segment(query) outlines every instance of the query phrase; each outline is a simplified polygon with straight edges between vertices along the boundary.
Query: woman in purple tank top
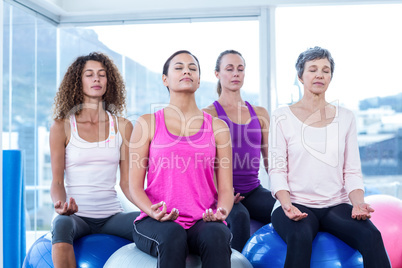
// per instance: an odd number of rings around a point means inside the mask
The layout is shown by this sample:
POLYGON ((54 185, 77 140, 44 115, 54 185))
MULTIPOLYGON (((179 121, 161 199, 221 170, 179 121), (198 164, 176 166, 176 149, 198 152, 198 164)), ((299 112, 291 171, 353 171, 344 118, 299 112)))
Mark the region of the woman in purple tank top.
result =
POLYGON ((271 212, 275 201, 271 194, 271 192, 261 186, 258 176, 262 153, 265 170, 268 171, 268 142, 269 118, 268 112, 265 108, 251 105, 242 99, 240 91, 244 81, 245 73, 245 60, 239 52, 232 50, 226 50, 220 54, 217 60, 215 68, 215 74, 218 79, 217 91, 219 95, 219 99, 203 110, 208 113, 225 121, 229 127, 232 141, 233 165, 234 207, 227 219, 228 226, 233 234, 232 247, 241 252, 243 248, 250 236, 250 218, 266 224, 271 223, 271 212))
POLYGON ((230 245, 231 235, 230 231, 224 223, 233 206, 232 161, 230 134, 228 127, 222 120, 215 118, 197 108, 194 95, 200 84, 200 67, 197 58, 187 51, 178 51, 169 57, 164 66, 162 79, 170 94, 170 102, 168 106, 151 114, 142 115, 135 125, 130 144, 130 192, 135 204, 140 208, 141 214, 134 222, 133 238, 138 248, 147 253, 157 257, 158 267, 185 267, 187 253, 200 254, 203 267, 230 268, 231 249, 230 245), (148 181, 144 191, 145 177, 148 181))

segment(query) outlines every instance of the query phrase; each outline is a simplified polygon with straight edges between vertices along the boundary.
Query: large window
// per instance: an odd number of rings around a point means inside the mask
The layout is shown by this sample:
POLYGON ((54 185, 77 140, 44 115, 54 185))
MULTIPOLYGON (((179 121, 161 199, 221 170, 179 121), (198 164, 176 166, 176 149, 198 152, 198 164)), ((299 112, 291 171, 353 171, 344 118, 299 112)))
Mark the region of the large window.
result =
POLYGON ((161 75, 163 63, 174 51, 184 49, 189 50, 199 58, 201 67, 201 85, 196 95, 197 103, 201 109, 210 104, 218 97, 215 91, 216 81, 214 74, 215 61, 220 52, 227 49, 234 49, 240 51, 246 60, 248 73, 244 89, 244 98, 255 104, 259 104, 259 29, 257 20, 162 24, 86 27, 58 27, 5 2, 3 18, 4 25, 3 82, 3 110, 2 149, 21 149, 24 154, 24 164, 25 200, 27 236, 27 250, 42 232, 48 232, 54 211, 49 189, 52 178, 50 162, 49 137, 49 130, 52 123, 52 106, 57 89, 67 68, 76 57, 94 51, 104 52, 111 57, 123 75, 127 90, 127 112, 126 117, 133 121, 142 114, 151 112, 153 107, 165 105, 169 100, 168 90, 162 84, 161 75))
POLYGON ((384 193, 402 198, 402 139, 402 88, 400 80, 402 55, 402 41, 397 33, 402 25, 402 5, 387 5, 351 6, 342 6, 277 8, 276 15, 277 90, 274 100, 278 105, 289 104, 299 100, 304 91, 296 78, 295 63, 299 53, 310 47, 319 46, 329 49, 335 61, 335 70, 333 79, 327 93, 327 101, 334 101, 354 111, 357 121, 359 147, 364 178, 368 192, 384 193))
POLYGON ((131 116, 150 112, 150 104, 166 103, 169 99, 167 90, 162 84, 161 75, 164 62, 173 52, 184 49, 190 51, 199 58, 201 69, 201 85, 196 94, 198 107, 204 107, 211 104, 218 96, 215 90, 217 80, 214 73, 216 59, 221 52, 228 49, 235 49, 242 53, 246 61, 247 67, 247 76, 243 89, 244 98, 255 104, 259 104, 259 52, 259 29, 257 20, 245 21, 200 22, 188 23, 147 24, 116 26, 102 26, 90 28, 97 33, 99 40, 110 48, 126 57, 124 72, 128 90, 129 105, 128 109, 131 116))

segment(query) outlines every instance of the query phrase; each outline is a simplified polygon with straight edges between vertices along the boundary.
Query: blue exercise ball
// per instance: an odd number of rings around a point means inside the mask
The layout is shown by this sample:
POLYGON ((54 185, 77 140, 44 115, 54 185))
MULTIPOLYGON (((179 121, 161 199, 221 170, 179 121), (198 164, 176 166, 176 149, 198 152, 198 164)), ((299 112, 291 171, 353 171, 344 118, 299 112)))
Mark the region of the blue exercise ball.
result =
MULTIPOLYGON (((94 268, 103 267, 106 262, 111 255, 120 248, 132 242, 132 241, 112 235, 102 234, 90 234, 74 241, 74 249, 77 265, 77 267, 84 268, 94 268)), ((22 268, 54 268, 51 255, 51 250, 52 246, 50 233, 37 239, 28 252, 24 262, 22 268)))
MULTIPOLYGON (((272 224, 268 224, 259 229, 248 241, 243 249, 242 253, 250 262, 254 268, 273 267, 283 267, 285 262, 286 257, 287 245, 277 233, 272 226, 272 224)), ((345 268, 354 267, 363 267, 363 260, 361 255, 358 250, 352 248, 336 237, 326 232, 319 232, 315 238, 312 245, 311 268, 324 268, 341 267, 345 268)))
POLYGON ((54 266, 53 265, 51 253, 52 244, 51 243, 51 239, 50 235, 44 235, 37 239, 31 247, 28 252, 23 263, 23 264, 22 268, 34 268, 38 267, 45 268, 53 268, 54 266))
POLYGON ((265 225, 265 224, 256 220, 252 219, 250 219, 250 236, 251 236, 259 229, 265 225))
POLYGON ((77 267, 90 268, 103 267, 103 266, 111 255, 117 250, 123 246, 133 242, 132 241, 119 237, 111 235, 103 234, 93 234, 82 237, 74 242, 74 250, 76 258, 77 267))

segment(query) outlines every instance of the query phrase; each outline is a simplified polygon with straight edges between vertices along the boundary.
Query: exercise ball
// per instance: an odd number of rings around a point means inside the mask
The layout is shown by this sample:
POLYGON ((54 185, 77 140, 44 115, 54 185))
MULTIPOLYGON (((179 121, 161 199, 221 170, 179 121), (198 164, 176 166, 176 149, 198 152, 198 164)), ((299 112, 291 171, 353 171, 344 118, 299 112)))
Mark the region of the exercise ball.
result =
POLYGON ((370 204, 373 209, 375 210, 372 214, 371 220, 373 223, 381 233, 385 247, 387 252, 393 268, 402 268, 402 200, 392 196, 386 195, 371 195, 366 197, 365 196, 365 201, 370 204))
MULTIPOLYGON (((132 241, 112 235, 102 234, 90 234, 74 241, 74 250, 76 259, 77 267, 84 268, 95 268, 102 267, 113 253, 120 248, 125 245, 132 243, 132 241)), ((30 249, 26 257, 22 267, 25 268, 54 268, 51 255, 52 244, 51 243, 51 234, 49 233, 36 240, 30 249)))
MULTIPOLYGON (((254 268, 271 267, 283 267, 285 262, 286 257, 287 245, 277 233, 272 226, 272 224, 268 224, 259 229, 248 241, 243 249, 242 253, 250 262, 254 268)), ((354 267, 363 267, 363 260, 361 254, 356 250, 352 248, 336 237, 326 232, 319 232, 315 238, 312 245, 311 268, 354 267)))
POLYGON ((252 219, 250 219, 250 236, 254 234, 257 230, 264 226, 265 224, 256 220, 252 219))
POLYGON ((42 236, 36 240, 29 250, 26 256, 22 266, 24 268, 34 268, 38 267, 43 268, 53 268, 54 266, 53 265, 51 253, 52 244, 51 243, 51 238, 50 234, 47 234, 42 236))
POLYGON ((103 266, 111 255, 117 250, 123 246, 133 242, 132 241, 119 237, 111 235, 103 234, 93 234, 82 237, 74 242, 74 250, 76 258, 77 267, 90 268, 103 267, 103 266))
MULTIPOLYGON (((135 243, 131 243, 122 247, 114 253, 107 261, 104 268, 116 268, 114 267, 123 268, 157 268, 157 258, 145 253, 136 247, 135 243)), ((248 260, 239 252, 233 249, 232 248, 231 263, 231 268, 252 268, 252 266, 248 260)), ((196 255, 190 254, 186 260, 186 268, 201 268, 202 266, 200 257, 196 255)))

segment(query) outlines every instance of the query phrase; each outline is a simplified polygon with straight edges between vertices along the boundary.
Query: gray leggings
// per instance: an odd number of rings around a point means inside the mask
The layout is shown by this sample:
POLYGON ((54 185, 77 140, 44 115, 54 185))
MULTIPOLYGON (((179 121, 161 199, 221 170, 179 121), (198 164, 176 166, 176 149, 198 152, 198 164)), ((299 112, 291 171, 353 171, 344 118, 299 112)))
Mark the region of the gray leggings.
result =
POLYGON ((93 218, 81 217, 74 214, 70 216, 63 215, 59 215, 54 219, 51 230, 52 236, 52 244, 64 242, 66 243, 73 244, 73 241, 86 235, 98 233, 108 234, 118 236, 132 241, 133 223, 136 217, 139 216, 140 212, 131 212, 127 213, 118 213, 107 218, 93 218))

